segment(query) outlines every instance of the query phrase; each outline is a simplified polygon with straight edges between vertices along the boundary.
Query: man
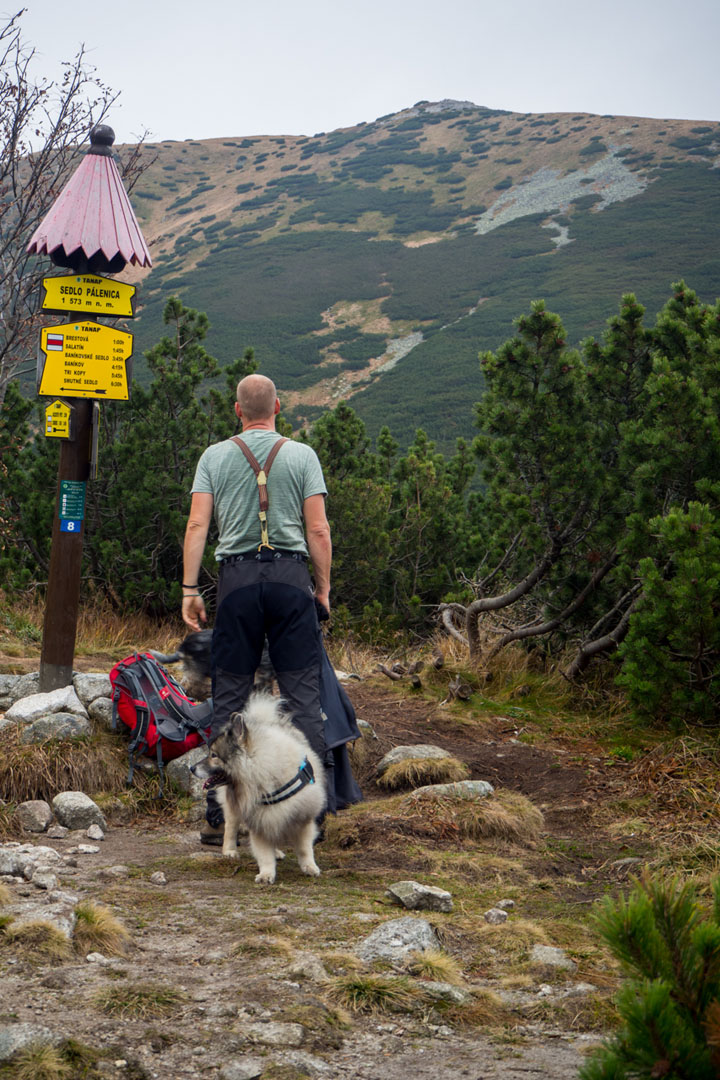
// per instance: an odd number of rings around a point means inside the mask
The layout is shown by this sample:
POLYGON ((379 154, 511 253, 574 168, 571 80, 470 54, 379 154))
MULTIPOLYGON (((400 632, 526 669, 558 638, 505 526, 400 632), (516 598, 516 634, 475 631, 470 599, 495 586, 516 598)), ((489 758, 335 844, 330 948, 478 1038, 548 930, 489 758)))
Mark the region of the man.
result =
MULTIPOLYGON (((251 691, 266 636, 280 691, 290 707, 294 721, 322 761, 326 752, 320 701, 321 650, 316 602, 329 613, 330 571, 332 554, 330 530, 325 511, 326 488, 317 454, 308 446, 289 439, 280 447, 267 475, 267 538, 263 534, 258 479, 239 445, 231 438, 208 448, 199 460, 192 489, 192 503, 185 536, 182 616, 189 629, 199 630, 207 618, 197 581, 213 512, 220 532, 215 554, 220 564, 217 605, 212 644, 214 731, 219 730, 233 712, 242 708, 251 691), (307 567, 308 553, 312 562, 315 581, 314 590, 307 567)), ((262 468, 273 445, 280 439, 274 427, 280 404, 272 380, 254 373, 238 383, 235 411, 242 425, 242 439, 262 468)), ((223 831, 219 827, 201 832, 201 839, 211 843, 223 831)), ((220 826, 209 799, 208 820, 220 826)))

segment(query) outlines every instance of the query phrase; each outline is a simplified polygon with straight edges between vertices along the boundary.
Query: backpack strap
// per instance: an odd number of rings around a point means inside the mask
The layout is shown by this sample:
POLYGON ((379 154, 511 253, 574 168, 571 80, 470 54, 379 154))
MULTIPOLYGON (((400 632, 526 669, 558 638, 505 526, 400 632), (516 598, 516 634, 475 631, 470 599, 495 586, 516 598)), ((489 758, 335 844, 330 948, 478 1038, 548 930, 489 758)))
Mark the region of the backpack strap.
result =
POLYGON ((236 443, 242 451, 255 474, 258 486, 259 504, 259 515, 261 526, 261 541, 257 551, 266 548, 273 551, 273 547, 269 542, 267 522, 267 511, 269 504, 269 500, 267 488, 267 477, 274 459, 282 445, 289 440, 283 436, 277 439, 272 446, 262 467, 245 442, 239 436, 233 436, 232 441, 236 443))

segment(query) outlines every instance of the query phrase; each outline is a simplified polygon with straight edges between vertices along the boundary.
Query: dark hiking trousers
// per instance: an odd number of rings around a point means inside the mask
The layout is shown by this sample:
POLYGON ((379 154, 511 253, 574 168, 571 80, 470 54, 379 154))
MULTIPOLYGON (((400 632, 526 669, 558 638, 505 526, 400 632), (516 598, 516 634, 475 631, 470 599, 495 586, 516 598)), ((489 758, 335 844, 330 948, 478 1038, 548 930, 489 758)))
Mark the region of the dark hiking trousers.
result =
POLYGON ((212 667, 214 712, 213 733, 217 732, 235 710, 241 710, 253 688, 255 673, 261 659, 265 637, 281 695, 291 711, 293 723, 302 731, 322 762, 325 757, 325 739, 320 697, 320 640, 311 580, 304 557, 265 550, 259 558, 252 554, 232 558, 221 564, 218 588, 218 605, 212 640, 212 667))

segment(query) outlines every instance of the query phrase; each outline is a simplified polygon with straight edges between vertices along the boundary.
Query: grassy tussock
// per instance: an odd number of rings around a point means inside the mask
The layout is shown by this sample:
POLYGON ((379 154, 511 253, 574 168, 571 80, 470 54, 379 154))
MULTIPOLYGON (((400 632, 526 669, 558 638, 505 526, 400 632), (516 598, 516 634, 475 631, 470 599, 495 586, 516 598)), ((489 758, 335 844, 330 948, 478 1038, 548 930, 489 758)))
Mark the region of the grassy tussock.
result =
POLYGON ((447 983, 453 985, 460 985, 464 982, 462 969, 458 961, 448 954, 439 950, 427 950, 414 953, 409 959, 407 969, 409 974, 418 978, 447 983))
POLYGON ((522 794, 501 788, 489 797, 476 800, 462 798, 418 796, 414 794, 405 797, 404 806, 411 820, 420 815, 445 838, 456 836, 463 839, 494 838, 514 843, 527 844, 533 843, 540 835, 544 821, 542 813, 522 794))
POLYGON ((82 954, 98 951, 106 955, 123 956, 127 954, 131 941, 130 932, 108 908, 91 901, 79 904, 75 911, 77 919, 73 935, 73 944, 76 951, 82 954))
POLYGON ((0 943, 12 949, 14 955, 28 961, 64 960, 71 955, 71 944, 67 935, 56 926, 44 920, 38 919, 18 924, 12 919, 0 926, 0 943))
MULTIPOLYGON (((443 1021, 451 1026, 469 1030, 476 1029, 483 1031, 504 1029, 517 1025, 517 1018, 509 1007, 503 1003, 500 998, 488 991, 476 991, 469 1003, 461 1005, 448 1004, 442 1010, 443 1021)), ((436 1010, 439 1004, 435 1002, 436 1010)))
POLYGON ((331 980, 328 986, 328 992, 332 998, 354 1013, 403 1012, 411 1011, 417 1005, 418 994, 416 989, 407 978, 358 973, 337 977, 331 980))
POLYGON ((255 934, 238 942, 230 950, 231 956, 279 956, 289 960, 295 953, 295 948, 292 942, 282 938, 269 935, 255 934))
POLYGON ((387 790, 397 790, 407 788, 415 788, 428 785, 454 782, 468 779, 470 770, 466 764, 453 757, 449 756, 441 759, 409 759, 391 764, 377 780, 378 785, 387 790))
POLYGON ((63 1053, 62 1049, 44 1044, 36 1043, 28 1046, 17 1052, 8 1066, 8 1071, 2 1070, 0 1076, 6 1076, 15 1080, 70 1080, 74 1076, 73 1067, 63 1053))
POLYGON ((145 984, 137 984, 133 986, 120 986, 107 988, 95 996, 94 1003, 105 1014, 121 1019, 138 1019, 159 1018, 171 1015, 184 1000, 182 993, 168 986, 145 984))

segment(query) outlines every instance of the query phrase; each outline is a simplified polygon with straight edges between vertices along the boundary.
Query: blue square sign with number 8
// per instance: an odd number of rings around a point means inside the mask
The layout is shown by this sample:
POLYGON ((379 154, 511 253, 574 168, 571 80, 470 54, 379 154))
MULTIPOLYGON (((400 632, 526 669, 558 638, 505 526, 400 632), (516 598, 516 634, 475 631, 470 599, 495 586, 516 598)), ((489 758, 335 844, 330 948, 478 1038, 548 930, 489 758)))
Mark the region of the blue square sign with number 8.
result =
POLYGON ((82 524, 82 520, 62 519, 60 523, 61 532, 80 533, 82 524))

